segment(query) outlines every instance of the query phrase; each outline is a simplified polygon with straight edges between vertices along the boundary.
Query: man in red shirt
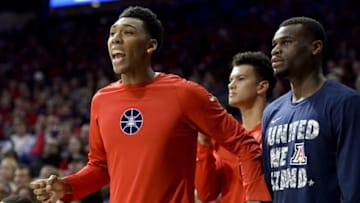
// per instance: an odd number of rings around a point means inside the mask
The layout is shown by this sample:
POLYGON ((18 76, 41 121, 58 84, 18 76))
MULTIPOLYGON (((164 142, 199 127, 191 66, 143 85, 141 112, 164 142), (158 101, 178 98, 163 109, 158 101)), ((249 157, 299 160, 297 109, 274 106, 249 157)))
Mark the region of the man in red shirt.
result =
MULTIPOLYGON (((249 171, 243 167, 241 161, 239 164, 239 158, 216 142, 212 144, 210 138, 200 133, 198 139, 198 148, 195 184, 198 198, 204 202, 208 202, 218 199, 223 203, 244 203, 251 200, 264 201, 271 201, 271 199, 267 194, 260 190, 248 190, 247 185, 252 183, 243 178, 254 172, 258 173, 252 169, 249 171)), ((267 100, 271 95, 272 90, 276 82, 269 58, 261 52, 243 52, 235 55, 232 62, 232 69, 228 86, 229 90, 229 104, 233 107, 240 109, 242 123, 243 127, 251 133, 259 144, 261 144, 261 123, 263 110, 267 104, 267 100)))
POLYGON ((194 203, 194 185, 196 158, 197 132, 203 132, 207 134, 214 134, 214 139, 230 151, 238 155, 240 160, 245 163, 247 170, 256 169, 258 173, 253 173, 250 178, 254 180, 249 187, 255 190, 267 190, 262 170, 260 147, 253 137, 249 135, 239 123, 219 105, 215 98, 199 85, 174 75, 154 72, 151 66, 151 59, 154 52, 160 47, 162 40, 162 25, 153 12, 147 8, 139 7, 130 7, 122 12, 118 20, 111 26, 108 41, 108 49, 114 72, 121 76, 121 80, 110 84, 96 93, 92 99, 89 135, 89 147, 88 162, 86 166, 76 174, 61 178, 52 175, 49 179, 35 181, 31 183, 38 200, 45 202, 53 202, 59 198, 66 202, 81 198, 98 190, 105 185, 110 184, 110 203, 194 203))

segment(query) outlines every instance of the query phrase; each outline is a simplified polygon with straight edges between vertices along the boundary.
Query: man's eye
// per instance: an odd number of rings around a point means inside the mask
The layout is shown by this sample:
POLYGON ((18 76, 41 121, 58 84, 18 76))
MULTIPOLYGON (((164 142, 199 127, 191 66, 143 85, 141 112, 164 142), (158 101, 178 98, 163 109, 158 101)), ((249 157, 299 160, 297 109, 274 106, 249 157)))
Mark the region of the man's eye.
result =
POLYGON ((124 34, 129 35, 131 35, 135 33, 132 31, 124 31, 124 34))
POLYGON ((291 44, 291 41, 290 40, 286 40, 282 43, 285 45, 287 45, 291 44))

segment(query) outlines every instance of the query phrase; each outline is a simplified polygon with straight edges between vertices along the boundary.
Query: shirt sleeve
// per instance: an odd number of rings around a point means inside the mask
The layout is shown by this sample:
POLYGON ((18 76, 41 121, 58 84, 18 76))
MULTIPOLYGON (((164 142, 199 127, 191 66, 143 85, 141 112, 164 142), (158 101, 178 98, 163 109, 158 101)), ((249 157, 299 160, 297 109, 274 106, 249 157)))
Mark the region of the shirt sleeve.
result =
POLYGON ((253 170, 253 173, 244 175, 243 179, 245 183, 245 192, 248 193, 250 198, 256 198, 250 200, 260 200, 267 201, 271 198, 266 186, 263 172, 260 145, 242 126, 242 125, 221 106, 215 97, 210 94, 206 89, 195 83, 188 81, 186 85, 177 88, 178 97, 180 105, 189 123, 199 131, 212 137, 212 138, 226 149, 238 156, 241 162, 241 169, 246 173, 253 170), (262 191, 261 197, 256 197, 259 193, 253 191, 262 191), (266 200, 262 200, 264 196, 267 196, 266 200))
POLYGON ((213 155, 214 149, 212 145, 203 145, 198 143, 197 154, 196 167, 195 182, 195 186, 197 193, 199 199, 204 202, 208 202, 216 199, 221 191, 221 184, 220 165, 221 165, 220 160, 216 159, 213 155))
MULTIPOLYGON (((268 145, 265 133, 266 132, 265 130, 267 127, 267 125, 269 122, 267 110, 269 107, 269 106, 264 110, 263 114, 262 125, 262 132, 261 130, 262 136, 262 154, 263 168, 265 176, 265 178, 268 188, 270 188, 272 187, 271 182, 270 171, 270 167, 269 152, 268 145)), ((271 196, 272 194, 272 190, 270 190, 271 196)))
POLYGON ((43 150, 45 143, 45 132, 41 131, 40 132, 36 134, 35 141, 32 147, 31 152, 30 152, 32 156, 37 156, 42 155, 40 154, 44 151, 43 150))
POLYGON ((360 202, 360 195, 359 191, 360 185, 360 175, 359 171, 360 167, 360 150, 359 146, 360 142, 360 94, 356 94, 356 95, 349 98, 342 105, 338 105, 338 111, 334 112, 333 118, 334 121, 333 126, 336 126, 336 133, 338 137, 337 144, 337 173, 341 195, 341 203, 351 203, 360 202))
MULTIPOLYGON (((247 166, 245 165, 250 163, 248 162, 243 162, 240 164, 241 170, 241 175, 243 178, 243 185, 246 190, 245 199, 246 201, 253 200, 260 200, 264 202, 266 201, 267 202, 272 200, 268 189, 267 184, 262 184, 266 181, 264 181, 265 175, 261 176, 257 175, 263 173, 263 164, 247 166)), ((257 143, 261 144, 261 140, 260 136, 257 137, 253 134, 260 133, 260 129, 257 131, 251 131, 252 135, 256 141, 257 143)))
POLYGON ((66 177, 72 188, 72 200, 76 200, 97 191, 107 184, 108 184, 110 179, 108 174, 106 157, 106 153, 100 133, 97 120, 97 110, 93 100, 92 102, 90 123, 89 136, 89 151, 88 158, 89 160, 86 166, 81 170, 75 174, 66 177))

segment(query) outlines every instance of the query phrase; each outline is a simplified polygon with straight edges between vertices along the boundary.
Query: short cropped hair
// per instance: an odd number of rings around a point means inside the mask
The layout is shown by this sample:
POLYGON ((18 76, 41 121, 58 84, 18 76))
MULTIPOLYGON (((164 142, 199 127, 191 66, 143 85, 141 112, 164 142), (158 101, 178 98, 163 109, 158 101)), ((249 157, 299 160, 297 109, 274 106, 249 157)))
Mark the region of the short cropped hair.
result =
POLYGON ((144 22, 145 30, 149 33, 150 37, 156 39, 158 44, 158 51, 161 46, 163 41, 163 33, 164 29, 162 24, 160 20, 158 19, 156 14, 151 11, 150 9, 138 6, 131 6, 127 8, 120 14, 119 18, 128 17, 136 18, 141 20, 144 22))
POLYGON ((301 16, 299 17, 293 17, 283 21, 280 25, 280 27, 291 25, 295 25, 299 24, 302 25, 312 36, 314 41, 315 40, 321 40, 323 43, 322 55, 325 56, 327 47, 327 39, 325 30, 322 24, 318 21, 312 18, 308 17, 301 16))
POLYGON ((267 91, 267 98, 270 99, 272 94, 272 91, 276 83, 276 79, 274 75, 274 71, 271 64, 269 57, 262 52, 253 52, 247 51, 249 52, 243 52, 236 54, 233 58, 232 63, 232 67, 246 64, 250 65, 254 67, 254 71, 256 76, 259 81, 265 80, 269 82, 269 87, 267 91))

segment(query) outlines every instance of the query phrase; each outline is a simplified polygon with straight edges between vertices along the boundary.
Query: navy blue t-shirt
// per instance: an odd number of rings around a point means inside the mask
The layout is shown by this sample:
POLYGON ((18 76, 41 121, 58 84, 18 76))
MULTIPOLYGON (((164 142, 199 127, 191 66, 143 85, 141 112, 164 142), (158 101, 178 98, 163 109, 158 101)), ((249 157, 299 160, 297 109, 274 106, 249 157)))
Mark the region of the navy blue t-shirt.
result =
POLYGON ((264 112, 262 133, 263 139, 263 151, 264 167, 266 179, 273 196, 273 203, 360 203, 360 93, 334 81, 326 81, 321 89, 313 95, 297 103, 291 103, 291 92, 287 93, 267 106, 264 112))

